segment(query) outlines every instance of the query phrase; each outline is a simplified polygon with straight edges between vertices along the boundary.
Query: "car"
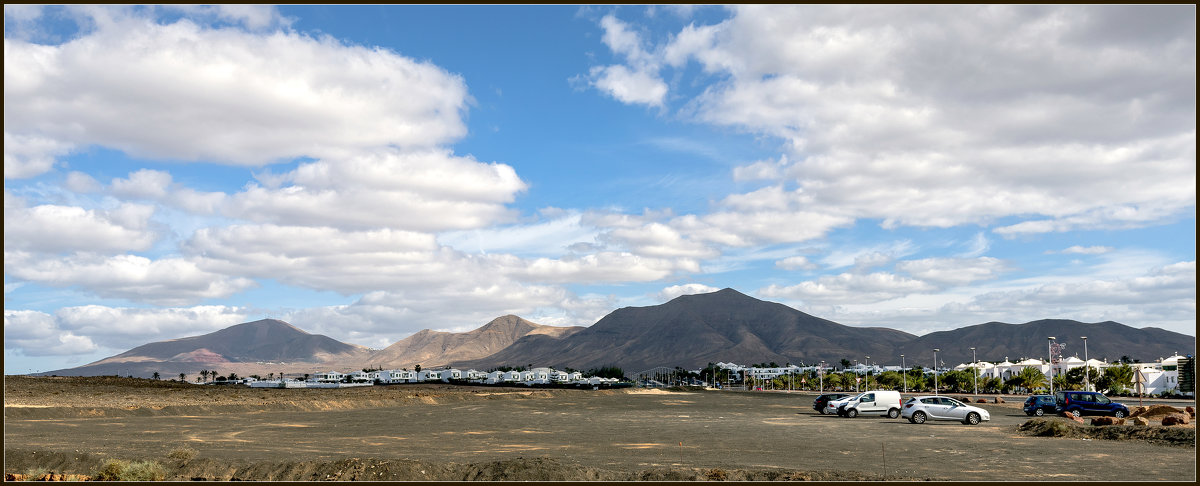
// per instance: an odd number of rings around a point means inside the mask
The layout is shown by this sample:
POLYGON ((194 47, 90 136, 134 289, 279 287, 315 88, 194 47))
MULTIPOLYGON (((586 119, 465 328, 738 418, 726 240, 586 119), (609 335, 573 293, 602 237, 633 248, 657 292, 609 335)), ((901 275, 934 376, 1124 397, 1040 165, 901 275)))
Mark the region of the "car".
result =
POLYGON ((1129 416, 1129 408, 1122 403, 1114 402, 1100 392, 1074 391, 1058 391, 1055 395, 1055 413, 1069 413, 1077 417, 1084 415, 1109 415, 1118 418, 1129 416))
POLYGON ((1024 403, 1023 410, 1027 415, 1034 416, 1042 416, 1047 413, 1054 414, 1056 410, 1056 398, 1052 395, 1031 395, 1024 403))
POLYGON ((874 390, 861 393, 839 407, 839 415, 852 418, 862 415, 885 415, 891 418, 896 418, 900 415, 901 403, 900 393, 893 390, 874 390))
POLYGON ((826 414, 826 407, 828 402, 846 397, 851 395, 844 393, 828 393, 817 396, 813 403, 813 408, 822 414, 826 414))
POLYGON ((915 424, 921 424, 929 420, 956 420, 968 425, 976 425, 984 421, 990 421, 990 413, 985 409, 969 405, 952 398, 943 396, 918 396, 909 399, 904 405, 900 416, 915 424))
POLYGON ((849 394, 847 396, 837 399, 829 401, 826 405, 824 412, 827 414, 836 414, 840 416, 844 413, 844 405, 855 397, 857 395, 849 394))

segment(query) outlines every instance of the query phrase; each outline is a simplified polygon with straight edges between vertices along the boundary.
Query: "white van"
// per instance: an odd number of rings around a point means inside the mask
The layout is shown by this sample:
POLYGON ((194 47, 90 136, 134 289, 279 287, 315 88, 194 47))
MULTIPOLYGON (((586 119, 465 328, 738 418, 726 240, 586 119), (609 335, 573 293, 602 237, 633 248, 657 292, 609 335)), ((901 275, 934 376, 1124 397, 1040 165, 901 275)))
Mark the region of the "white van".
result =
POLYGON ((900 416, 902 408, 900 393, 893 390, 874 390, 864 392, 856 396, 840 407, 839 414, 848 417, 853 418, 859 415, 873 415, 886 416, 890 418, 896 418, 900 416))

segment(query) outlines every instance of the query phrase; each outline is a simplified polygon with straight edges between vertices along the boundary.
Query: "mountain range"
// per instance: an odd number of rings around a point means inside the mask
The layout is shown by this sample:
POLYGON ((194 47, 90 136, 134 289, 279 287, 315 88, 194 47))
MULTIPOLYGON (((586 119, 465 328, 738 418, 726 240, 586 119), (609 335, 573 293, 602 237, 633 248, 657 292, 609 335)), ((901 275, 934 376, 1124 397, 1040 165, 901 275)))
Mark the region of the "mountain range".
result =
POLYGON ((1156 328, 1135 328, 1114 322, 1087 323, 1053 318, 1020 324, 992 322, 919 336, 883 327, 851 327, 813 316, 781 304, 759 300, 729 288, 711 293, 680 296, 661 305, 619 308, 589 327, 560 327, 539 325, 514 315, 502 316, 477 329, 462 333, 423 330, 378 351, 305 332, 281 321, 269 319, 240 324, 205 335, 151 343, 81 367, 42 373, 73 376, 118 375, 149 376, 156 371, 166 378, 210 369, 225 374, 311 373, 333 369, 440 367, 487 369, 503 366, 546 366, 584 370, 613 365, 632 373, 660 366, 696 369, 714 362, 800 364, 828 363, 838 365, 842 359, 891 365, 900 364, 902 353, 908 366, 932 366, 935 347, 938 360, 951 366, 972 361, 972 346, 979 361, 1016 360, 1025 357, 1046 357, 1049 335, 1068 345, 1064 355, 1084 355, 1081 337, 1088 336, 1088 358, 1115 360, 1123 356, 1149 361, 1179 353, 1195 354, 1195 337, 1156 328))

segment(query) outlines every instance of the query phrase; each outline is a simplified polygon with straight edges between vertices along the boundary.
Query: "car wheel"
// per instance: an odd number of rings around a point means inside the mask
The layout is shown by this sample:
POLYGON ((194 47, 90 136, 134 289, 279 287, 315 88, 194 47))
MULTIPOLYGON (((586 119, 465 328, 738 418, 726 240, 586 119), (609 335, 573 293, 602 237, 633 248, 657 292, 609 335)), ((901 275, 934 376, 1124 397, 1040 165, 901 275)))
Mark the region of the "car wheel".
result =
POLYGON ((923 424, 926 420, 926 413, 918 411, 913 414, 910 420, 914 423, 919 424, 923 424))
POLYGON ((1077 418, 1081 417, 1082 414, 1080 410, 1079 409, 1076 409, 1069 412, 1077 418))
POLYGON ((900 416, 900 411, 897 409, 890 409, 887 415, 888 417, 889 418, 894 419, 900 416))
POLYGON ((1125 412, 1121 410, 1117 410, 1114 414, 1115 417, 1119 419, 1120 418, 1124 418, 1125 416, 1125 412))
POLYGON ((826 414, 826 413, 823 407, 822 409, 819 409, 818 412, 823 415, 826 414))
POLYGON ((1040 408, 1039 408, 1035 410, 1034 415, 1038 416, 1039 417, 1044 416, 1044 410, 1040 408))
POLYGON ((980 415, 974 412, 968 414, 964 423, 970 425, 978 425, 980 422, 980 415))
POLYGON ((853 418, 857 417, 858 413, 857 409, 851 409, 846 411, 846 416, 849 418, 853 418))

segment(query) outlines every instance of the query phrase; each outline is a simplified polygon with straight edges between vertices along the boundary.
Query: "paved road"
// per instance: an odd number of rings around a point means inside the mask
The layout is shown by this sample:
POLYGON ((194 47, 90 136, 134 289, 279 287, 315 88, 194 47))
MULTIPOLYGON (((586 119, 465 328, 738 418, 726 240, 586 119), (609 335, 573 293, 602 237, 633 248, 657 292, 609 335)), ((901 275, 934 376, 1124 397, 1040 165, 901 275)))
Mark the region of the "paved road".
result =
POLYGON ((539 398, 462 400, 370 409, 322 411, 267 411, 231 414, 143 416, 47 419, 5 419, 5 447, 99 453, 122 458, 161 457, 175 447, 190 446, 206 457, 236 462, 327 459, 353 457, 399 458, 463 463, 540 456, 586 466, 627 469, 667 466, 859 471, 866 473, 962 480, 1196 480, 1196 449, 1132 442, 1017 436, 1015 428, 1028 419, 1015 404, 985 404, 993 420, 974 427, 946 421, 915 425, 903 420, 865 417, 851 419, 820 415, 811 409, 813 394, 758 392, 716 392, 605 394, 582 392, 539 398), (1141 467, 1120 466, 1132 460, 1141 467))

